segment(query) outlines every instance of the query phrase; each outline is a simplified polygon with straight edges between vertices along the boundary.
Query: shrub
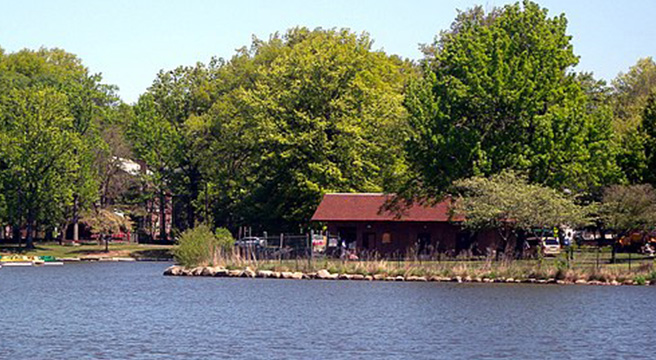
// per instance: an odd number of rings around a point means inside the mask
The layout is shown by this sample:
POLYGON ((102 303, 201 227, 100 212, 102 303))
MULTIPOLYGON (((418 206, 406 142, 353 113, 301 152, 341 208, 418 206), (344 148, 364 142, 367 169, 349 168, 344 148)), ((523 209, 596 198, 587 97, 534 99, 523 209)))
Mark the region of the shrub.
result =
POLYGON ((229 232, 224 229, 217 229, 217 235, 213 234, 208 225, 202 224, 182 232, 178 242, 178 247, 173 251, 176 261, 180 264, 187 267, 215 265, 224 258, 226 250, 230 248, 234 242, 229 232))

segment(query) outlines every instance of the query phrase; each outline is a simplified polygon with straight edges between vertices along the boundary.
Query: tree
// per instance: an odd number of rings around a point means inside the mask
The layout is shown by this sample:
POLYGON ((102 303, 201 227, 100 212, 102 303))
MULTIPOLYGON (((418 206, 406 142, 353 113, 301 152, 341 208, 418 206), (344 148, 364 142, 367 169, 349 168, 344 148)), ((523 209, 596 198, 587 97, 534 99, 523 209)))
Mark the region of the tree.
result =
MULTIPOLYGON (((41 221, 51 229, 55 226, 72 222, 75 229, 79 211, 91 205, 97 196, 97 177, 94 164, 95 160, 94 149, 98 146, 102 146, 102 140, 97 135, 98 124, 106 116, 106 111, 115 104, 117 98, 113 95, 114 87, 102 84, 100 75, 90 73, 76 56, 59 49, 42 49, 36 51, 24 50, 14 53, 0 56, 0 94, 8 94, 14 90, 29 92, 47 88, 52 90, 66 99, 60 102, 65 105, 67 113, 71 118, 70 131, 77 133, 78 141, 68 144, 73 148, 69 155, 75 166, 72 171, 60 175, 64 177, 72 177, 74 185, 72 189, 73 203, 65 202, 53 206, 48 218, 41 221)), ((19 223, 14 223, 15 235, 19 235, 18 229, 19 223)))
POLYGON ((462 218, 464 226, 474 231, 491 230, 496 230, 503 241, 500 248, 505 252, 506 257, 510 257, 515 246, 514 240, 522 233, 532 233, 535 237, 540 236, 540 231, 535 230, 550 229, 565 225, 574 227, 588 224, 591 220, 588 214, 590 210, 575 203, 574 199, 556 190, 546 187, 529 183, 527 178, 512 171, 505 171, 487 178, 479 176, 455 181, 454 186, 457 195, 454 199, 452 211, 454 219, 462 218))
POLYGON ((656 64, 650 56, 640 60, 625 73, 621 73, 613 80, 611 97, 614 113, 613 127, 616 135, 620 150, 618 162, 630 183, 635 184, 642 183, 648 175, 645 142, 645 134, 641 128, 644 112, 650 93, 656 90, 656 64))
POLYGON ((513 169, 527 172, 530 181, 556 187, 582 191, 619 180, 622 174, 616 164, 610 113, 604 109, 590 104, 580 82, 572 71, 578 60, 572 49, 571 38, 566 33, 567 21, 563 15, 549 18, 546 10, 529 0, 485 13, 481 7, 460 13, 448 32, 443 32, 433 45, 424 48, 426 56, 422 63, 423 76, 409 85, 405 102, 413 132, 407 146, 408 159, 415 174, 414 184, 430 196, 442 194, 455 179, 494 174, 506 169, 513 169))
POLYGON ((29 88, 9 91, 9 95, 2 97, 0 127, 0 149, 5 196, 9 211, 9 219, 14 225, 27 225, 27 233, 26 246, 31 249, 37 223, 47 223, 63 216, 62 205, 71 204, 74 187, 74 178, 70 175, 77 170, 78 165, 75 161, 75 150, 81 141, 80 136, 73 129, 73 118, 70 114, 66 96, 51 88, 29 88))
POLYGON ((130 231, 132 225, 131 221, 123 216, 106 209, 97 208, 93 210, 85 211, 82 216, 81 221, 87 225, 91 230, 94 233, 99 235, 99 240, 105 242, 105 252, 109 252, 109 241, 114 234, 130 231))
POLYGON ((645 159, 644 175, 643 177, 645 181, 653 185, 656 185, 656 86, 647 99, 642 115, 639 131, 643 139, 643 146, 645 153, 644 157, 645 159))
POLYGON ((213 183, 218 203, 227 204, 229 210, 218 213, 216 219, 234 218, 237 222, 263 228, 292 231, 308 221, 323 193, 334 191, 352 192, 356 191, 373 192, 384 190, 386 184, 394 185, 406 170, 402 147, 407 135, 406 113, 402 105, 404 84, 413 71, 411 66, 400 59, 372 49, 372 41, 367 34, 357 35, 345 30, 333 30, 294 28, 282 36, 275 34, 267 41, 255 39, 250 50, 243 50, 224 68, 221 77, 232 79, 235 87, 221 94, 207 113, 198 120, 196 131, 209 135, 209 142, 198 147, 205 150, 204 158, 214 160, 203 169, 213 183))

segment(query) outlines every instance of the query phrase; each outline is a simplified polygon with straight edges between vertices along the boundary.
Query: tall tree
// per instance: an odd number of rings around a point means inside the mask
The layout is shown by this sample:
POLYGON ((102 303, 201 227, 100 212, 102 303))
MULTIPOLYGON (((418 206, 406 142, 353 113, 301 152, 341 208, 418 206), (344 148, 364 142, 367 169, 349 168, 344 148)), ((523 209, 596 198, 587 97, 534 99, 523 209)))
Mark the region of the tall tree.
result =
POLYGON ((74 151, 81 141, 79 134, 74 131, 74 119, 70 113, 66 96, 51 88, 14 89, 2 98, 2 116, 0 124, 0 149, 5 193, 10 211, 10 219, 14 225, 26 225, 27 229, 26 247, 33 247, 34 232, 38 223, 46 223, 62 217, 62 205, 71 203, 74 190, 74 177, 70 175, 77 170, 74 151))
MULTIPOLYGON (((372 49, 372 41, 367 34, 357 35, 345 30, 333 30, 294 28, 282 36, 275 34, 267 41, 255 40, 250 50, 243 50, 224 69, 235 79, 234 88, 224 92, 202 119, 198 119, 198 131, 206 131, 211 141, 202 148, 209 150, 206 159, 227 159, 213 162, 205 171, 216 181, 217 202, 230 204, 230 215, 237 222, 268 229, 293 230, 307 222, 323 193, 334 191, 382 191, 386 183, 391 184, 403 174, 405 164, 401 147, 407 132, 404 109, 402 105, 404 83, 413 70, 411 66, 400 59, 372 49)), ((227 215, 219 213, 217 222, 227 215)))
POLYGON ((529 0, 485 13, 480 6, 460 13, 449 31, 443 32, 432 46, 425 47, 426 57, 423 61, 423 77, 409 86, 405 102, 413 131, 407 146, 408 156, 417 175, 414 184, 427 191, 429 196, 444 191, 454 179, 498 173, 504 169, 528 171, 529 180, 552 186, 583 190, 615 181, 622 175, 616 164, 610 124, 612 118, 607 110, 591 107, 572 69, 578 62, 566 30, 567 21, 564 16, 549 17, 547 11, 529 0))

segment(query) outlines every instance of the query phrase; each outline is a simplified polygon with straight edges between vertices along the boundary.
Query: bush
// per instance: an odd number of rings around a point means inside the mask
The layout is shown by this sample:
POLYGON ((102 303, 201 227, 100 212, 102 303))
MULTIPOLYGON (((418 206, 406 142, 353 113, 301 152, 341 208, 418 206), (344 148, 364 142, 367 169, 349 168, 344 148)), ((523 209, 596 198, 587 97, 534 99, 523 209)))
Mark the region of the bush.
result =
POLYGON ((183 266, 188 267, 215 265, 220 261, 224 259, 226 251, 232 247, 234 240, 229 232, 225 229, 217 229, 216 236, 207 225, 201 224, 182 233, 178 241, 178 247, 173 251, 176 261, 183 266))

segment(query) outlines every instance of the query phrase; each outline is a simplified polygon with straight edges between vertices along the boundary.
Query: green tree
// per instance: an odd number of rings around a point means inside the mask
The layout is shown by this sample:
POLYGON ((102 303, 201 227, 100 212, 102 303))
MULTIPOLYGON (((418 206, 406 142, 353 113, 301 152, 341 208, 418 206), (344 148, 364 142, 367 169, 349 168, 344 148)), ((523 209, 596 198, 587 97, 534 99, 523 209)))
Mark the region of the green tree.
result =
POLYGON ((204 171, 213 182, 216 202, 225 205, 216 216, 218 222, 230 217, 235 222, 271 229, 294 230, 300 224, 306 223, 325 192, 383 191, 386 184, 393 185, 406 172, 402 146, 407 134, 406 114, 402 105, 404 84, 413 71, 413 67, 400 59, 372 49, 372 41, 367 34, 357 35, 345 30, 333 30, 294 28, 282 36, 275 34, 267 41, 255 39, 250 50, 243 49, 221 69, 216 78, 231 80, 233 87, 222 92, 208 112, 196 120, 195 132, 206 135, 209 141, 199 146, 212 162, 204 165, 204 171))
POLYGON ((485 13, 481 7, 460 13, 448 32, 443 32, 432 46, 425 47, 426 57, 423 61, 423 77, 409 86, 405 102, 413 131, 407 146, 408 157, 417 176, 414 183, 432 195, 443 192, 453 180, 478 175, 496 174, 506 168, 527 171, 530 181, 552 186, 581 190, 617 181, 621 174, 615 162, 615 149, 612 141, 611 114, 606 108, 591 105, 580 81, 571 70, 579 61, 572 48, 571 39, 566 33, 567 21, 564 16, 548 17, 547 11, 529 0, 485 13))
POLYGON ((645 163, 643 180, 653 185, 656 185, 656 86, 647 99, 642 115, 641 123, 638 132, 641 136, 643 141, 644 155, 645 163))
POLYGON ((62 205, 71 204, 75 183, 71 174, 76 171, 78 165, 75 161, 75 150, 81 142, 79 134, 74 131, 74 119, 70 113, 66 96, 51 88, 27 88, 11 90, 7 95, 2 97, 0 127, 0 149, 5 196, 8 203, 9 219, 14 225, 26 225, 27 231, 26 244, 28 248, 33 247, 34 233, 38 223, 46 223, 62 216, 62 205))
POLYGON ((650 56, 640 60, 625 73, 620 74, 613 80, 611 97, 614 113, 613 125, 620 151, 618 162, 630 183, 642 183, 649 174, 647 168, 647 163, 644 132, 641 128, 644 112, 650 93, 656 90, 656 64, 650 56))
POLYGON ((554 189, 539 185, 529 183, 526 177, 519 175, 512 171, 503 171, 487 178, 479 176, 455 181, 454 188, 456 195, 453 202, 452 214, 454 219, 463 219, 463 225, 473 231, 492 230, 497 231, 503 242, 500 247, 508 257, 512 256, 513 251, 516 247, 515 241, 522 232, 540 236, 536 230, 548 229, 565 225, 574 227, 588 224, 591 220, 588 214, 591 210, 576 204, 573 198, 554 189))

